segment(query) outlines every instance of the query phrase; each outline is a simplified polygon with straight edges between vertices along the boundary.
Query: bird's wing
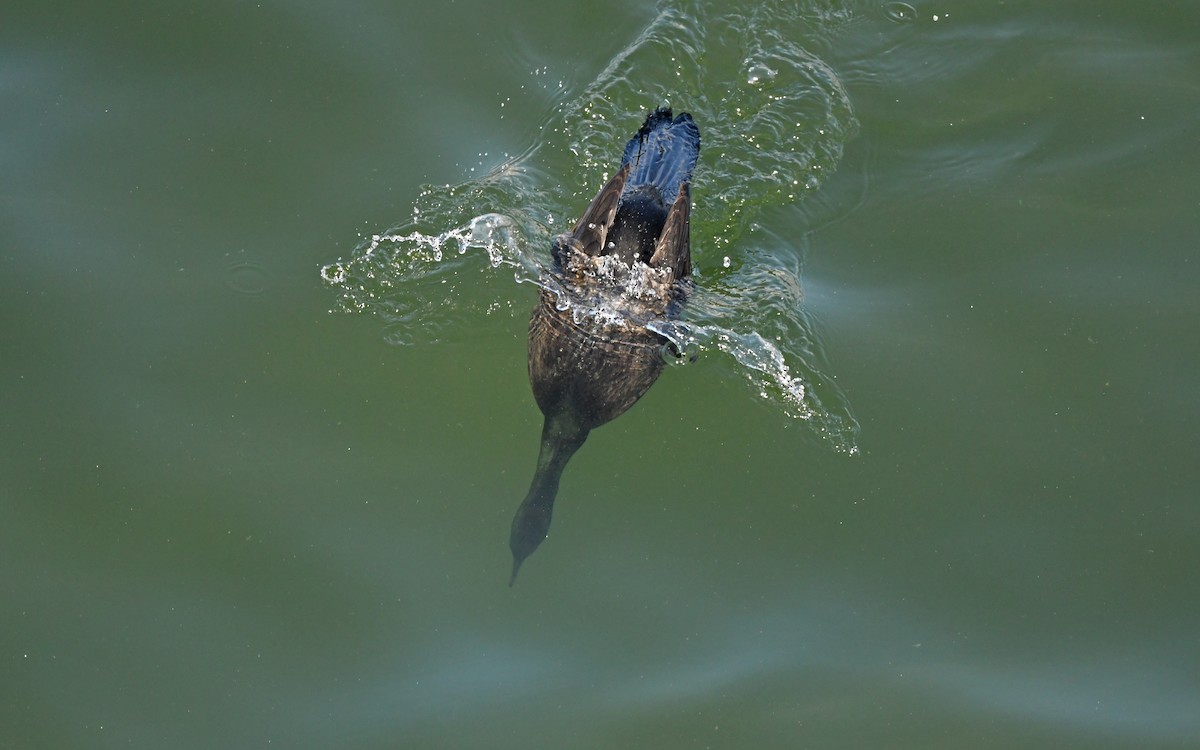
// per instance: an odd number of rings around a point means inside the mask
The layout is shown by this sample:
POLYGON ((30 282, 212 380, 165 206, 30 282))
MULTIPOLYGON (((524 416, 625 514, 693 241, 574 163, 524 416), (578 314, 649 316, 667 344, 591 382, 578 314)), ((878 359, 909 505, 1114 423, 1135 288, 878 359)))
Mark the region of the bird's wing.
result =
POLYGON ((616 213, 621 194, 631 167, 627 163, 604 185, 576 225, 572 233, 573 237, 579 241, 582 250, 589 256, 599 256, 602 252, 616 213))
POLYGON ((689 277, 691 272, 690 249, 690 184, 685 182, 680 185, 679 192, 668 213, 663 229, 655 246, 655 250, 648 265, 657 268, 668 267, 673 269, 675 281, 689 277))

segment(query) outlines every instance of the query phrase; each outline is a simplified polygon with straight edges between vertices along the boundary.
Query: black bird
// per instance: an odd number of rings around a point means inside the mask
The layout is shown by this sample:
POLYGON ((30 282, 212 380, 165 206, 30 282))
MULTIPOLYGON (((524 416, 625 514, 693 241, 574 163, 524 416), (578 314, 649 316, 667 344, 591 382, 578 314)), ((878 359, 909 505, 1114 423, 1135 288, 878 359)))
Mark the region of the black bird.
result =
POLYGON ((529 322, 528 367, 533 394, 545 418, 536 470, 528 493, 513 519, 510 542, 513 559, 511 586, 523 562, 546 539, 561 473, 591 430, 623 414, 651 387, 664 367, 664 351, 680 356, 664 337, 644 327, 652 320, 674 317, 684 298, 691 269, 689 237, 690 183, 700 147, 699 130, 687 112, 673 118, 671 109, 661 108, 649 114, 639 131, 627 144, 620 169, 600 191, 571 232, 557 236, 552 243, 553 266, 529 322), (597 300, 614 300, 618 316, 587 314, 597 300))

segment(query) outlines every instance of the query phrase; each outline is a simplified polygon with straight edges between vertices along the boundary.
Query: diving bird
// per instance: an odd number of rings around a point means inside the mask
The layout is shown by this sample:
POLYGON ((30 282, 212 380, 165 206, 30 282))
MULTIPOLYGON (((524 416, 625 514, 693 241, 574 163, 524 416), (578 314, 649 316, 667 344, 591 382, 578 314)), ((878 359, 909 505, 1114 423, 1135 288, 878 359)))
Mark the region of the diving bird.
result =
POLYGON ((681 356, 665 337, 646 327, 652 322, 676 317, 687 293, 691 268, 689 236, 690 184, 700 148, 699 129, 687 112, 674 117, 670 108, 655 109, 626 146, 620 168, 601 189, 571 232, 558 235, 552 242, 552 267, 542 280, 538 302, 531 314, 528 342, 528 370, 534 397, 544 417, 539 456, 531 485, 513 520, 509 539, 513 560, 511 587, 523 563, 547 537, 562 471, 593 429, 622 415, 652 386, 665 365, 664 356, 681 356))

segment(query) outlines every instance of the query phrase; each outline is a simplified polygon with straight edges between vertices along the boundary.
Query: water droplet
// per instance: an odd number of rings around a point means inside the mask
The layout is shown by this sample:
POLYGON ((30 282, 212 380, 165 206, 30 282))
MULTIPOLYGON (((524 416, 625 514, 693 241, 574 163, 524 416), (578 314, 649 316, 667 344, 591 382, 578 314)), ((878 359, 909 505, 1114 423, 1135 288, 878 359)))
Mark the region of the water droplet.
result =
POLYGON ((917 11, 909 4, 902 2, 891 2, 885 6, 884 11, 889 20, 898 23, 908 23, 917 20, 917 11))

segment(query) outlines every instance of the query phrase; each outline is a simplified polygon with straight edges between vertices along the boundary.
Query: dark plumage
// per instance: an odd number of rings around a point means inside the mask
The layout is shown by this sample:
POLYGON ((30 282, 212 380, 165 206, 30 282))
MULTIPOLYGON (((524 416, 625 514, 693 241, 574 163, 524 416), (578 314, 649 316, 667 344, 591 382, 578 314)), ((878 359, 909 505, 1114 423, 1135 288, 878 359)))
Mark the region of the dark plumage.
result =
POLYGON ((529 375, 534 396, 545 418, 537 467, 528 493, 514 517, 509 541, 514 560, 510 586, 524 560, 537 549, 548 533, 554 501, 564 466, 593 429, 623 414, 651 387, 664 367, 662 352, 667 340, 644 327, 649 320, 673 315, 684 294, 684 283, 691 273, 689 237, 690 180, 699 152, 699 130, 686 112, 673 119, 671 109, 660 109, 649 114, 640 130, 627 144, 620 169, 600 191, 572 231, 554 238, 552 282, 567 299, 543 288, 529 325, 529 375), (580 313, 590 299, 623 293, 620 303, 623 320, 580 313), (643 281, 633 294, 619 285, 631 275, 643 281))

